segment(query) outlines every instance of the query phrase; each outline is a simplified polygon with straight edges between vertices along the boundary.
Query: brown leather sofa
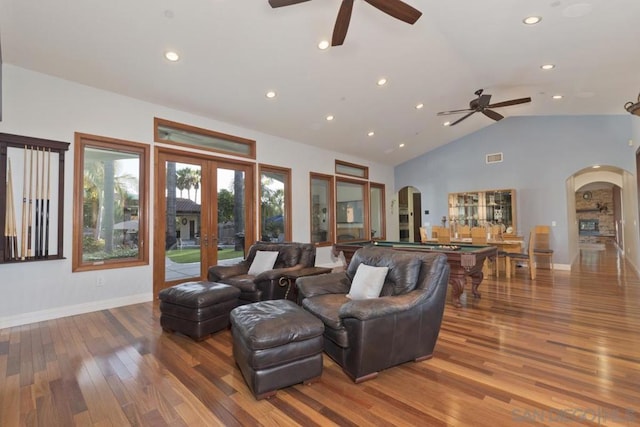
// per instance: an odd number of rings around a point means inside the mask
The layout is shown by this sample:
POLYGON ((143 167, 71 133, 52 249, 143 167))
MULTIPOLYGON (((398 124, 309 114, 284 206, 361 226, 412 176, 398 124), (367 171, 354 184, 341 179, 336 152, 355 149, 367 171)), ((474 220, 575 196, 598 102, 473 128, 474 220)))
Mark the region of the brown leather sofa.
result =
POLYGON ((387 248, 368 246, 356 251, 346 271, 316 276, 302 277, 296 281, 302 306, 323 321, 325 326, 324 337, 324 351, 357 383, 376 377, 379 371, 411 360, 421 361, 432 357, 439 332, 444 310, 449 274, 449 266, 445 255, 436 253, 403 252, 387 248), (385 266, 390 267, 379 298, 351 300, 346 295, 360 263, 372 266, 385 266))
POLYGON ((285 273, 302 269, 308 267, 313 267, 315 263, 316 250, 313 244, 290 242, 281 243, 257 242, 251 246, 245 259, 233 265, 219 265, 208 267, 208 281, 232 285, 240 289, 239 305, 265 300, 281 299, 285 298, 286 288, 280 285, 279 280, 285 273), (258 250, 263 251, 275 251, 279 252, 273 269, 261 273, 255 276, 247 274, 258 250))

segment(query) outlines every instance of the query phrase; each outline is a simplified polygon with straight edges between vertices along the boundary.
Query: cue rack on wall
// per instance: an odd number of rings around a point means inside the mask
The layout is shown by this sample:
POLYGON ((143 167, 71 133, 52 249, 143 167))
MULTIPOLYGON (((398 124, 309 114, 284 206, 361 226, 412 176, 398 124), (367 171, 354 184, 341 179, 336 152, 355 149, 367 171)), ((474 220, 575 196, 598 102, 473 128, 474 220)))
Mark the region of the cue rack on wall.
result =
POLYGON ((0 263, 12 263, 63 259, 64 179, 64 167, 65 153, 69 147, 69 143, 10 134, 0 133, 0 222, 0 228, 3 232, 3 238, 0 247, 0 263))

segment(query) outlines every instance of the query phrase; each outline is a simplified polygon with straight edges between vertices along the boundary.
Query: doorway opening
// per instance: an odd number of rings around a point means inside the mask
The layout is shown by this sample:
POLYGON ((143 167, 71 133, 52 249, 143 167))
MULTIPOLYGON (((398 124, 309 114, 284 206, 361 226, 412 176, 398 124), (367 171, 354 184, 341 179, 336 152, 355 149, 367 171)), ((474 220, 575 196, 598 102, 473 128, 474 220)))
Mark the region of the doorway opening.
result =
POLYGON ((421 194, 419 190, 412 186, 406 186, 399 190, 398 197, 399 233, 399 240, 405 242, 420 242, 421 212, 421 194))

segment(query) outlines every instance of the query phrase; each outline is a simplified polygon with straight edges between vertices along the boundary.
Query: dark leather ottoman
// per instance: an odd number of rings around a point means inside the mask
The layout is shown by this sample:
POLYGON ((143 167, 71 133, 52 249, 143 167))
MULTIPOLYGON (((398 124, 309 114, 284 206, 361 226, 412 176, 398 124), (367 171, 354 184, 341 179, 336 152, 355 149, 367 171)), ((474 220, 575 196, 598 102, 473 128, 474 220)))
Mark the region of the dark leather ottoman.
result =
POLYGON ((324 325, 320 320, 289 300, 269 300, 237 307, 231 311, 230 317, 233 340, 233 354, 247 384, 257 399, 269 398, 276 394, 277 390, 299 383, 308 384, 318 379, 322 373, 322 358, 324 325))
POLYGON ((187 282, 159 291, 161 317, 160 322, 163 329, 168 332, 179 332, 199 341, 211 334, 229 327, 229 312, 237 306, 240 290, 233 286, 212 282, 202 281, 200 282, 187 282))

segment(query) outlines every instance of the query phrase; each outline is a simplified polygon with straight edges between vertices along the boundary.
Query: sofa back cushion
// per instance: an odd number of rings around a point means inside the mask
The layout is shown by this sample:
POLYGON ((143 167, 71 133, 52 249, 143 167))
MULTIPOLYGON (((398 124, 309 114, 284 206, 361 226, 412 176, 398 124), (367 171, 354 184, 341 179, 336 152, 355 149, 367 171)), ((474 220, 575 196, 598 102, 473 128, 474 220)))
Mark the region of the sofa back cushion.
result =
POLYGON ((387 248, 377 247, 372 245, 357 250, 353 256, 346 273, 349 279, 353 281, 359 265, 363 263, 367 265, 381 267, 388 267, 388 272, 380 296, 399 295, 409 292, 416 288, 420 274, 422 262, 422 258, 419 253, 402 252, 387 248))
POLYGON ((313 267, 315 263, 315 246, 311 244, 298 243, 294 242, 277 243, 263 242, 257 242, 250 247, 245 262, 251 265, 255 256, 257 251, 277 251, 278 255, 273 268, 283 268, 292 267, 298 264, 303 264, 304 267, 313 267))

